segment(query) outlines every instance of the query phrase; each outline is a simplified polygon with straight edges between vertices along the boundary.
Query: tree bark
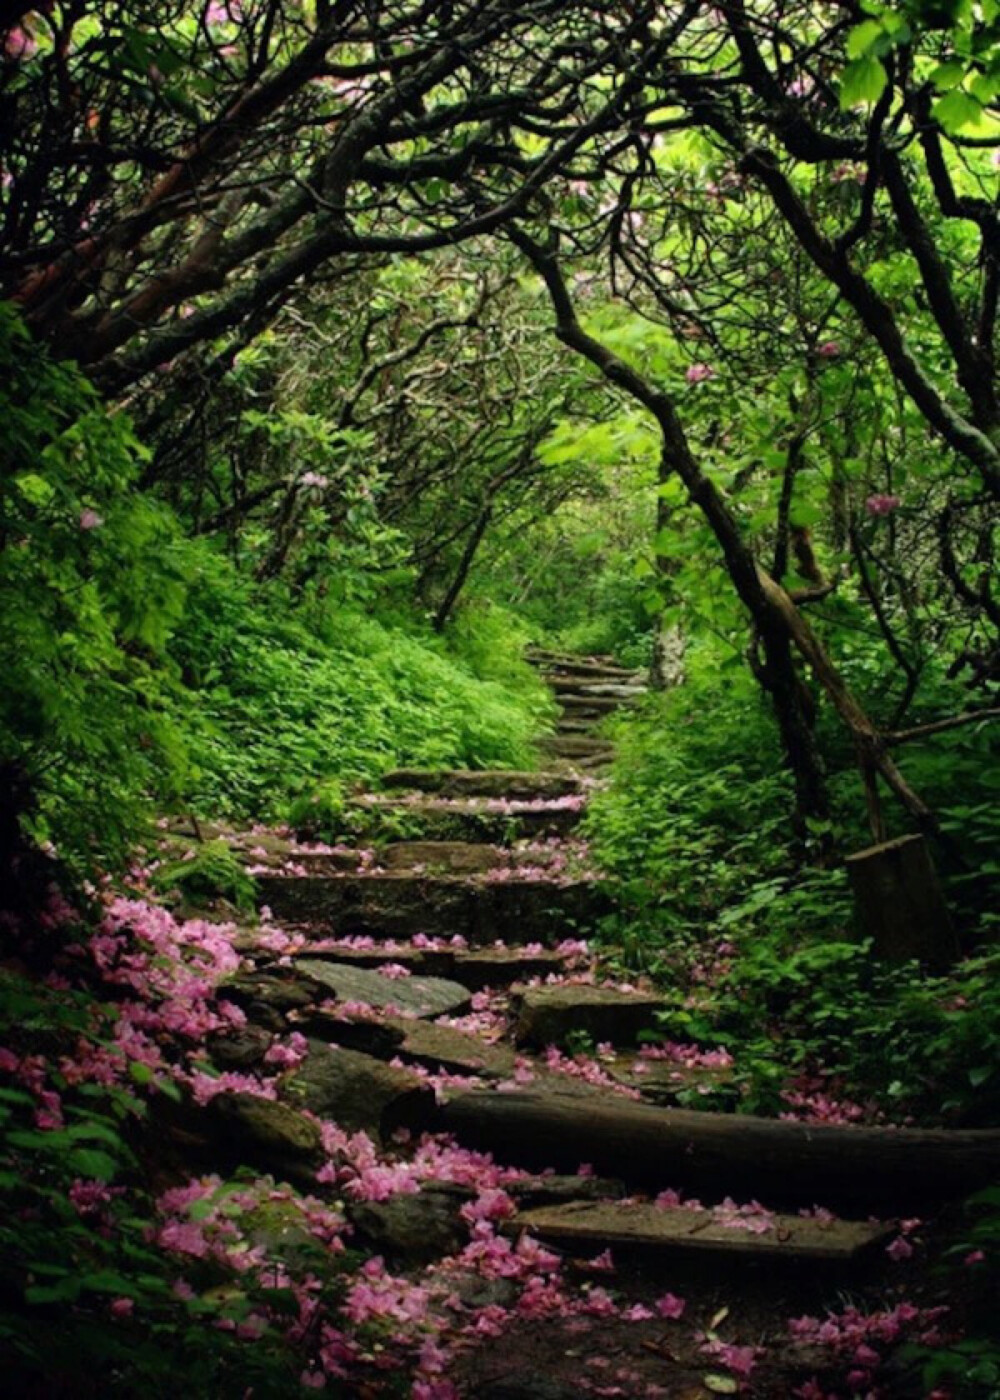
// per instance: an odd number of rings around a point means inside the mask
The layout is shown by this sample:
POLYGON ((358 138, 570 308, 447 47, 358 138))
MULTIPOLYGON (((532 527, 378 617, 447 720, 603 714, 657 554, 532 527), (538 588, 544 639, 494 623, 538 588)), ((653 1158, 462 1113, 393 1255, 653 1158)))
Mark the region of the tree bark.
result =
POLYGON ((574 1095, 528 1091, 507 1093, 475 1092, 452 1097, 440 1110, 441 1127, 457 1134, 463 1143, 495 1153, 501 1161, 531 1167, 575 1170, 581 1162, 591 1163, 597 1171, 651 1189, 687 1186, 745 1200, 753 1195, 770 1205, 809 1206, 815 1203, 891 1208, 959 1196, 986 1185, 1000 1173, 1000 1130, 959 1130, 820 1126, 782 1120, 658 1108, 626 1101, 614 1102, 599 1094, 574 1095))

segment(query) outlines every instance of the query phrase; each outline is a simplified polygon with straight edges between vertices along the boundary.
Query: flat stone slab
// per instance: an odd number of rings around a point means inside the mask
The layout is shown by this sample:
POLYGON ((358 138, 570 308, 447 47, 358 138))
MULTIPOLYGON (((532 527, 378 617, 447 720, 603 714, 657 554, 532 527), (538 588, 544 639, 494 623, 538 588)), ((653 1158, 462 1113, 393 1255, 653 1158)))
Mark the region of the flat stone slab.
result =
POLYGON ((204 1120, 221 1149, 233 1159, 245 1164, 298 1174, 307 1166, 318 1166, 323 1158, 321 1134, 317 1124, 289 1104, 241 1092, 223 1092, 213 1097, 204 1110, 204 1120))
POLYGON ((724 1088, 735 1080, 733 1066, 707 1066, 689 1065, 676 1061, 651 1059, 628 1053, 616 1057, 614 1063, 608 1065, 607 1070, 619 1082, 639 1091, 644 1098, 654 1103, 670 1103, 676 1101, 677 1094, 683 1091, 692 1091, 705 1094, 724 1088))
POLYGON ((656 1029, 656 1015, 665 1005, 659 997, 641 992, 625 992, 609 988, 573 984, 530 988, 512 988, 517 1012, 514 1035, 517 1044, 541 1049, 547 1045, 565 1043, 567 1037, 575 1033, 587 1034, 596 1042, 609 1042, 614 1045, 633 1044, 641 1031, 656 1029))
POLYGON ((549 772, 453 770, 447 771, 400 769, 383 775, 381 781, 383 788, 422 791, 447 796, 482 796, 519 799, 552 798, 577 794, 580 790, 579 783, 569 775, 549 772))
POLYGON ((522 1210, 503 1226, 514 1233, 524 1230, 559 1245, 600 1244, 605 1247, 646 1248, 667 1251, 692 1251, 780 1258, 847 1262, 891 1238, 897 1232, 894 1222, 827 1221, 788 1215, 770 1216, 767 1229, 748 1229, 746 1217, 734 1217, 743 1224, 724 1224, 712 1210, 661 1209, 651 1204, 577 1202, 522 1210))
POLYGON ((430 1017, 445 1014, 463 1014, 471 1005, 469 989, 448 979, 416 975, 394 978, 373 970, 320 959, 299 957, 295 961, 295 967, 326 988, 340 1001, 357 1001, 376 1007, 394 1006, 420 1017, 430 1017))

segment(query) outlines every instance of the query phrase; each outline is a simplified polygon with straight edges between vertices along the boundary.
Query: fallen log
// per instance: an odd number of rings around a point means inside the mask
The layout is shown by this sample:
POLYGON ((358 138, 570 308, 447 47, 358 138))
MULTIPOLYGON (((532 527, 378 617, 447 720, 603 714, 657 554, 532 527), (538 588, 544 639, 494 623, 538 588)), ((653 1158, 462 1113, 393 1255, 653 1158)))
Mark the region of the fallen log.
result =
POLYGON ((573 1170, 582 1162, 630 1184, 659 1190, 670 1187, 695 1188, 699 1194, 730 1194, 740 1200, 756 1197, 771 1206, 854 1205, 898 1207, 964 1195, 1000 1177, 1000 1130, 958 1130, 814 1125, 782 1120, 663 1108, 625 1101, 611 1102, 597 1093, 571 1097, 544 1091, 504 1092, 478 1091, 454 1096, 439 1108, 440 1127, 456 1134, 465 1145, 491 1151, 500 1161, 525 1167, 573 1170))

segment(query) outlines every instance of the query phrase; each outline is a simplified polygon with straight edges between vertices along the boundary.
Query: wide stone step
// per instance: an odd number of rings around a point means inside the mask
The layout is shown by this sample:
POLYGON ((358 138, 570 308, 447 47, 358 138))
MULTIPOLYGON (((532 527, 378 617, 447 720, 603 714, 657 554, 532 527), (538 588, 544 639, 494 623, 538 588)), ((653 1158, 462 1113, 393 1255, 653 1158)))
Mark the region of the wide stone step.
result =
POLYGON ((398 800, 373 796, 359 800, 354 807, 364 814, 379 814, 388 826, 395 823, 398 829, 413 833, 413 839, 465 841, 504 844, 520 837, 529 837, 566 835, 579 825, 583 814, 582 805, 556 806, 543 804, 577 799, 579 794, 573 793, 566 798, 532 799, 537 805, 529 805, 531 799, 479 798, 449 798, 429 795, 416 800, 398 800))
POLYGON ((893 1222, 808 1218, 795 1215, 741 1214, 727 1210, 664 1209, 645 1203, 576 1201, 524 1210, 505 1223, 504 1230, 515 1235, 524 1229, 541 1239, 563 1247, 598 1246, 612 1249, 639 1249, 673 1253, 710 1253, 785 1261, 847 1263, 889 1241, 898 1230, 893 1222))
POLYGON ((384 774, 381 779, 382 788, 427 792, 445 796, 465 797, 476 796, 528 800, 564 797, 578 794, 581 786, 570 776, 562 773, 495 770, 441 770, 399 769, 384 774))
POLYGON ((360 1002, 377 1008, 394 1007, 422 1018, 446 1014, 461 1014, 470 1007, 469 989, 458 983, 442 978, 415 975, 394 978, 376 971, 336 962, 299 956, 295 960, 296 971, 321 984, 338 1002, 360 1002))
POLYGON ((547 881, 514 878, 487 882, 454 876, 424 876, 389 872, 366 876, 258 876, 259 898, 279 921, 327 925, 326 931, 335 935, 369 934, 374 937, 410 938, 419 933, 444 937, 462 936, 472 945, 492 944, 499 939, 516 944, 537 942, 549 947, 609 911, 609 900, 588 881, 557 884, 547 881))
MULTIPOLYGON (((554 949, 536 949, 529 952, 520 946, 487 947, 479 949, 457 950, 446 948, 423 949, 407 945, 394 944, 390 946, 380 945, 371 948, 341 947, 304 949, 301 956, 363 968, 377 969, 388 963, 401 965, 411 972, 450 979, 475 992, 489 986, 500 988, 529 978, 561 973, 566 970, 566 958, 554 949)), ((317 939, 323 935, 317 930, 317 939)))

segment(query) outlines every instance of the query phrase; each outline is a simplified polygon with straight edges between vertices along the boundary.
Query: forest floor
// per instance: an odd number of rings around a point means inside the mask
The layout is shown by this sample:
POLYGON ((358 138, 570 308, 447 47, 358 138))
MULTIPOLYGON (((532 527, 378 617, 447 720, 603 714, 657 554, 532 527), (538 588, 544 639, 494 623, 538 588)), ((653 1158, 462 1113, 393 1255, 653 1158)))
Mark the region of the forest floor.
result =
MULTIPOLYGON (((608 907, 576 828, 608 746, 595 730, 602 716, 640 692, 640 679, 603 661, 540 656, 563 707, 547 770, 536 773, 398 772, 359 803, 419 834, 375 848, 296 839, 289 831, 208 829, 197 834, 226 840, 258 881, 259 921, 241 924, 205 908, 171 912, 141 898, 116 902, 88 957, 117 994, 131 1055, 186 1089, 182 1100, 157 1095, 142 1155, 157 1196, 159 1246, 175 1258, 181 1295, 254 1275, 237 1330, 249 1343, 278 1317, 267 1306, 266 1279, 290 1292, 293 1318, 279 1323, 303 1355, 299 1385, 358 1397, 410 1393, 420 1400, 568 1400, 573 1397, 913 1397, 927 1394, 905 1346, 934 1347, 961 1334, 969 1297, 943 1297, 934 1266, 953 1239, 947 1206, 915 1207, 925 1181, 953 1184, 976 1167, 927 1134, 830 1122, 829 1105, 803 1104, 772 1123, 676 1107, 710 1094, 734 1072, 727 1051, 657 1039, 658 988, 614 974, 585 936, 608 907)), ((136 877, 141 888, 163 860, 195 852, 195 831, 164 822, 159 853, 136 877)), ((26 1082, 28 1060, 3 1064, 26 1082)))

